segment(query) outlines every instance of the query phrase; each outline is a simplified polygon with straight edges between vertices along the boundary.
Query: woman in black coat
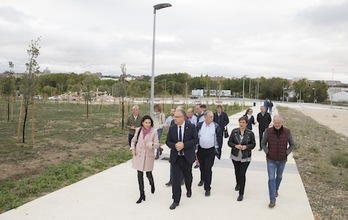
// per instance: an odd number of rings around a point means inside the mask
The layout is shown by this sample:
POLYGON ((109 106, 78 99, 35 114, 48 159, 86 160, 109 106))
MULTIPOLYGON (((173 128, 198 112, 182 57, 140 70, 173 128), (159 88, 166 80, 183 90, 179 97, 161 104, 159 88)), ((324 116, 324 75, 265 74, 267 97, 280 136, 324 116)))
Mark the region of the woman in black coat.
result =
POLYGON ((247 128, 250 130, 252 130, 252 125, 255 125, 255 120, 253 114, 253 110, 250 108, 249 107, 246 111, 245 115, 244 116, 248 118, 247 128))
POLYGON ((230 159, 231 157, 235 170, 236 184, 235 191, 239 191, 239 195, 236 201, 242 201, 244 193, 246 178, 246 172, 249 165, 251 161, 251 152, 254 148, 256 144, 254 133, 246 127, 248 121, 247 117, 243 116, 244 117, 239 118, 239 128, 233 129, 229 138, 228 142, 228 146, 231 147, 231 154, 230 159))

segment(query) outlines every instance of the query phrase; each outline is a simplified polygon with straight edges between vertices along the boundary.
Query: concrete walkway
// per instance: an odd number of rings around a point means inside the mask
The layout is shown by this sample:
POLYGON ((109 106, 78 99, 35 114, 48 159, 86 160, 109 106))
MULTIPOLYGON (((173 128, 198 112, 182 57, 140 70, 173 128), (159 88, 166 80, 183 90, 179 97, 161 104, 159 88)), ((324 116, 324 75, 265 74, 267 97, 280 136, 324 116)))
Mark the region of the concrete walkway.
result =
MULTIPOLYGON (((139 196, 136 172, 131 166, 130 161, 107 170, 30 202, 0 215, 0 220, 13 220, 62 219, 67 220, 74 219, 106 219, 149 219, 154 220, 159 219, 174 220, 183 219, 230 219, 234 218, 247 220, 256 219, 314 219, 305 190, 292 155, 289 155, 275 209, 268 208, 269 198, 268 199, 267 172, 264 152, 258 150, 258 143, 253 152, 252 161, 247 172, 247 179, 244 199, 241 203, 236 201, 239 192, 234 191, 235 181, 233 165, 229 158, 230 149, 227 145, 227 140, 225 138, 221 160, 215 160, 213 171, 212 193, 210 197, 204 197, 204 188, 196 186, 199 181, 199 169, 193 169, 194 178, 191 198, 186 198, 186 191, 183 186, 183 193, 180 206, 173 210, 168 209, 172 202, 171 195, 171 187, 164 186, 169 178, 169 151, 167 146, 163 146, 165 150, 161 158, 155 162, 154 176, 156 187, 155 195, 150 193, 150 187, 145 177, 145 185, 146 201, 139 204, 135 203, 139 196)), ((241 112, 230 117, 229 132, 238 125, 238 118, 245 112, 241 112)), ((258 141, 258 132, 257 125, 252 128, 258 141)), ((259 107, 253 107, 255 117, 259 111, 259 107)))

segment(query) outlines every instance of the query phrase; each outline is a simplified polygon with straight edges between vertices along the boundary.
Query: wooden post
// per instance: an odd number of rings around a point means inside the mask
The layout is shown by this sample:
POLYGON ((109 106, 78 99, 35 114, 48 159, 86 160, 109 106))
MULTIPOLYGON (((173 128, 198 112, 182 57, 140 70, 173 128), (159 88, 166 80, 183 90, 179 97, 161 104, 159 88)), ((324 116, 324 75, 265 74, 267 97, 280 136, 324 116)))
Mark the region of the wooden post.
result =
POLYGON ((35 110, 34 101, 32 98, 32 105, 30 105, 29 112, 31 115, 31 122, 32 138, 32 143, 35 144, 35 110))
MULTIPOLYGON (((121 123, 121 101, 119 98, 118 109, 118 121, 120 125, 121 123)), ((120 127, 121 129, 121 126, 120 127)))
POLYGON ((23 110, 23 103, 24 105, 23 100, 23 96, 21 100, 20 111, 19 115, 18 130, 18 143, 20 143, 21 127, 22 118, 23 110))
POLYGON ((14 102, 14 96, 11 96, 10 103, 10 120, 13 121, 13 110, 14 106, 13 108, 14 102))

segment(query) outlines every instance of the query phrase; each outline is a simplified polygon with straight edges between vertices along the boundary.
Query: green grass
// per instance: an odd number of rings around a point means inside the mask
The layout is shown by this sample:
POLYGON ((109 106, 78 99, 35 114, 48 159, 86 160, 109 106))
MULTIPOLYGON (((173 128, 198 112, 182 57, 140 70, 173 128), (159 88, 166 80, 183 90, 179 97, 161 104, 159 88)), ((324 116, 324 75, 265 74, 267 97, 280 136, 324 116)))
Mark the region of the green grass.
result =
POLYGON ((330 157, 332 165, 340 167, 348 168, 348 154, 346 153, 344 153, 338 152, 334 154, 330 157))
POLYGON ((76 182, 86 177, 111 167, 129 160, 131 156, 128 150, 119 150, 117 151, 105 152, 95 155, 93 160, 89 161, 72 160, 64 161, 61 164, 53 166, 49 166, 43 173, 35 176, 29 176, 19 180, 8 180, 0 182, 0 203, 1 211, 5 211, 19 206, 29 201, 33 198, 35 198, 56 190, 68 185, 76 182))

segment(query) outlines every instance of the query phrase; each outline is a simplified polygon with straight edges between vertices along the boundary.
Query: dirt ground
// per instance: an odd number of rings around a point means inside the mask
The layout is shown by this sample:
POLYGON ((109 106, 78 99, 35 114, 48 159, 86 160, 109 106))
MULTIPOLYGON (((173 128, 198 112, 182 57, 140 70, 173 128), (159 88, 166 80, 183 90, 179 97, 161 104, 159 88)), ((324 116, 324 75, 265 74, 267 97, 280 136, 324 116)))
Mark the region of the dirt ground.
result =
POLYGON ((298 110, 304 114, 311 117, 319 123, 328 127, 338 133, 340 133, 348 137, 348 112, 347 110, 335 109, 313 109, 304 108, 300 109, 296 109, 298 110))

